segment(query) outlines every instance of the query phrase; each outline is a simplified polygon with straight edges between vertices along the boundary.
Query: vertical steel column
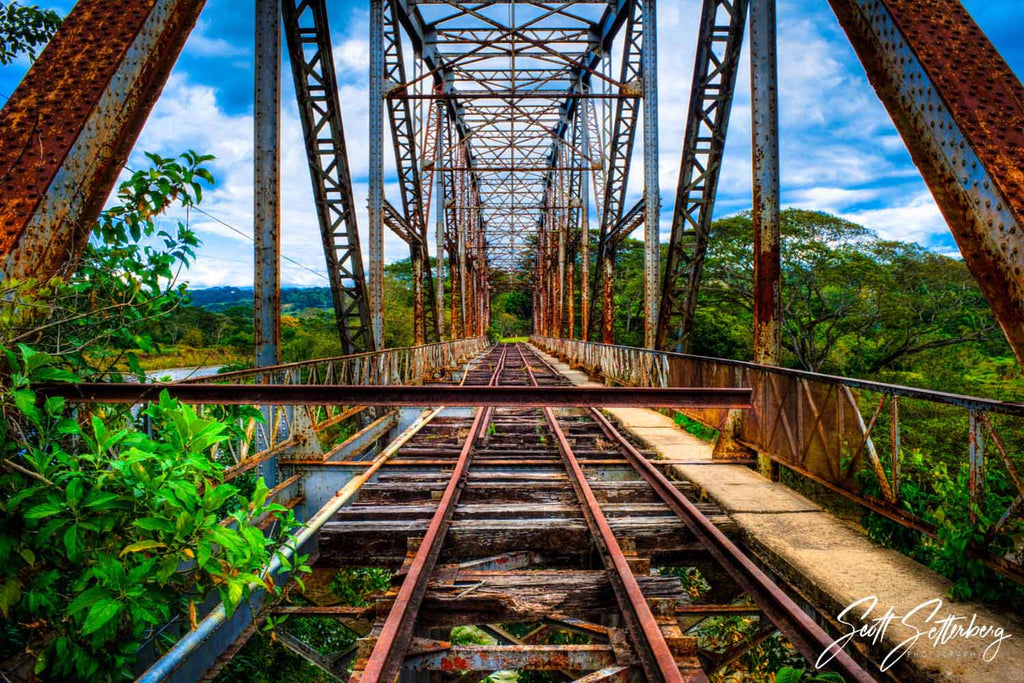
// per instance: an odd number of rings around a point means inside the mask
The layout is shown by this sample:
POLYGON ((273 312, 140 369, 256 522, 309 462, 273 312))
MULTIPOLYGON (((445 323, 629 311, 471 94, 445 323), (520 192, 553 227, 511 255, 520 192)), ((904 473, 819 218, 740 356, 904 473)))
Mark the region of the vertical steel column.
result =
POLYGON ((659 267, 660 259, 660 195, 658 153, 658 132, 656 0, 644 0, 641 54, 643 86, 643 115, 644 137, 643 142, 645 221, 645 346, 650 349, 655 348, 657 328, 659 267))
MULTIPOLYGON (((590 166, 591 173, 583 172, 581 179, 581 190, 580 263, 580 338, 586 342, 589 337, 590 315, 590 200, 589 183, 591 174, 597 175, 595 156, 599 158, 601 154, 599 141, 591 140, 590 129, 591 116, 593 112, 593 103, 589 100, 583 100, 579 109, 580 117, 577 123, 579 127, 582 141, 582 150, 586 161, 590 166)), ((595 181, 595 196, 600 197, 600 189, 595 181)), ((596 204, 600 206, 600 198, 596 204)), ((598 130, 595 124, 594 131, 598 130)))
POLYGON ((609 244, 604 249, 599 267, 602 275, 602 329, 601 342, 607 344, 614 344, 614 269, 615 251, 613 245, 609 244))
POLYGON ((383 350, 383 281, 384 277, 383 230, 384 169, 383 164, 384 147, 383 132, 384 107, 383 92, 385 70, 383 36, 383 0, 370 0, 369 119, 369 187, 368 206, 369 228, 369 279, 368 288, 371 323, 375 349, 383 350))
MULTIPOLYGON (((436 271, 435 296, 438 338, 438 342, 443 341, 444 329, 444 256, 445 196, 443 184, 443 174, 441 170, 443 159, 443 151, 445 139, 444 130, 444 118, 445 114, 443 102, 436 103, 438 109, 437 138, 434 160, 435 194, 436 198, 435 203, 436 225, 435 232, 436 254, 436 271)), ((454 317, 452 322, 453 340, 455 322, 454 317)))
POLYGON ((256 0, 254 63, 254 257, 254 339, 256 368, 280 363, 280 152, 281 18, 280 0, 256 0))
POLYGON ((754 361, 775 366, 780 361, 781 339, 779 176, 776 33, 775 0, 752 0, 750 10, 751 86, 753 178, 754 284, 754 361))
MULTIPOLYGON (((781 354, 781 293, 778 120, 777 86, 776 27, 775 0, 752 0, 750 10, 751 75, 753 218, 754 282, 754 328, 753 349, 755 362, 768 365, 778 365, 781 354)), ((763 475, 774 480, 778 479, 778 467, 769 457, 758 455, 758 468, 763 475)))

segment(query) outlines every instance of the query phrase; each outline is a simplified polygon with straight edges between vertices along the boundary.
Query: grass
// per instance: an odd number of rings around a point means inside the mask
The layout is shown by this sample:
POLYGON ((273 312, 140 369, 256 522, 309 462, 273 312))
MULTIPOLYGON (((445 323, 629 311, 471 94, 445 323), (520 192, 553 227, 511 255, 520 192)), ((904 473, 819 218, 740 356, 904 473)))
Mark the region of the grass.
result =
POLYGON ((504 337, 500 339, 500 343, 525 343, 529 341, 529 337, 523 336, 521 337, 504 337))

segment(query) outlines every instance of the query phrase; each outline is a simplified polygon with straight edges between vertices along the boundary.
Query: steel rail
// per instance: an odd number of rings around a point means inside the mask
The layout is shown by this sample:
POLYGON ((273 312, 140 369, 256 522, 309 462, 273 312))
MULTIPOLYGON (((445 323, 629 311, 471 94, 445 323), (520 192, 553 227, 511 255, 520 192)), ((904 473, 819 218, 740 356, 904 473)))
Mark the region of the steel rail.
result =
MULTIPOLYGON (((448 531, 462 491, 467 481, 472 452, 478 438, 485 433, 493 411, 492 407, 479 407, 442 497, 390 610, 365 667, 356 679, 361 683, 391 683, 398 675, 413 635, 414 623, 448 531)), ((508 352, 507 346, 503 351, 487 387, 493 387, 500 378, 508 352)))
POLYGON ((828 667, 843 675, 847 681, 874 682, 874 678, 841 649, 836 649, 835 640, 802 609, 726 536, 617 430, 599 410, 590 407, 590 413, 607 437, 618 445, 626 459, 679 518, 741 588, 755 601, 762 611, 808 661, 813 662, 829 651, 834 654, 828 667))
POLYGON ((114 403, 131 404, 157 401, 164 390, 173 398, 189 404, 242 405, 312 405, 431 407, 441 405, 456 407, 550 407, 627 406, 660 407, 741 408, 750 407, 751 390, 744 388, 691 388, 460 386, 353 385, 189 384, 163 383, 147 384, 102 383, 38 383, 31 387, 41 399, 57 396, 79 403, 114 403))
MULTIPOLYGON (((674 486, 672 482, 632 445, 597 408, 591 407, 589 413, 607 437, 618 445, 627 461, 679 518, 733 579, 757 604, 760 609, 809 662, 814 662, 827 652, 834 652, 830 667, 843 675, 847 681, 874 682, 874 678, 842 650, 835 647, 835 639, 830 636, 691 502, 674 486)), ((553 372, 558 372, 545 360, 538 355, 539 360, 553 372)))
MULTIPOLYGON (((611 528, 565 434, 559 425, 552 409, 546 406, 542 411, 550 429, 555 436, 567 471, 595 542, 602 548, 601 556, 641 662, 649 681, 663 681, 667 683, 682 683, 683 679, 676 661, 611 528)), ((531 383, 535 386, 539 385, 520 345, 516 343, 515 348, 521 358, 531 383)), ((707 681, 702 672, 689 680, 707 681)))

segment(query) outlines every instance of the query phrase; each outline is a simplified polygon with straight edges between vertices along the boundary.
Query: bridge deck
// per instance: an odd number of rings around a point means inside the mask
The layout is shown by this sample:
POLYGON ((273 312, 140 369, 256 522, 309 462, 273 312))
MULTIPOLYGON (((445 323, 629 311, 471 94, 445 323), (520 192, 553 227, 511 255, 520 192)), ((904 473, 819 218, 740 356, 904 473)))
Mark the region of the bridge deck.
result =
MULTIPOLYGON (((610 408, 605 411, 619 422, 620 427, 648 445, 663 458, 708 463, 673 465, 674 473, 691 482, 733 519, 740 537, 759 560, 846 633, 852 628, 838 623, 835 617, 848 605, 873 595, 879 602, 868 618, 882 617, 890 606, 898 618, 924 603, 941 597, 943 606, 927 626, 925 616, 903 625, 896 619, 870 651, 876 662, 920 629, 922 636, 893 670, 898 680, 1024 680, 1024 621, 1017 615, 996 612, 976 602, 952 603, 945 597, 950 581, 900 553, 872 542, 855 526, 836 517, 781 483, 771 482, 746 466, 711 464, 712 445, 679 429, 670 418, 653 410, 638 408, 610 408), (994 636, 955 639, 936 648, 926 632, 937 620, 951 614, 964 619, 957 624, 969 624, 973 615, 977 615, 975 625, 1000 627, 1013 636, 1002 642, 992 661, 985 661, 985 651, 994 636)), ((538 349, 539 354, 576 385, 593 385, 586 375, 538 349)), ((929 614, 932 608, 924 608, 918 614, 929 614)), ((861 644, 871 640, 857 636, 861 644)))

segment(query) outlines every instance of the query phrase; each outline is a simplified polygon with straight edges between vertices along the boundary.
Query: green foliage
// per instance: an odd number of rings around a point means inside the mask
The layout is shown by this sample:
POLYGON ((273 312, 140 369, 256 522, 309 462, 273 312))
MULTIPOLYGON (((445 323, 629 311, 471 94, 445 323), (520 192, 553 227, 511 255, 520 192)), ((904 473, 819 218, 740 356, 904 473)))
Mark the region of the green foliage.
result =
POLYGON ((0 3, 0 65, 10 65, 19 55, 26 54, 34 61, 39 49, 49 42, 61 24, 61 17, 54 11, 41 9, 36 5, 22 5, 18 2, 0 3))
POLYGON ((132 373, 142 378, 144 374, 134 350, 151 351, 156 348, 152 332, 155 322, 166 317, 184 302, 186 284, 177 281, 180 273, 193 259, 198 240, 186 223, 178 220, 174 228, 167 228, 159 217, 175 207, 187 210, 201 200, 203 183, 213 185, 213 178, 203 164, 213 158, 188 152, 176 160, 148 154, 153 167, 136 172, 118 188, 118 203, 102 213, 84 253, 77 263, 69 264, 69 271, 47 281, 9 279, 0 284, 0 345, 11 348, 20 342, 56 358, 86 380, 120 379, 120 366, 126 362, 132 373))
MULTIPOLYGON (((864 227, 821 212, 791 209, 782 212, 783 345, 792 364, 805 369, 860 376, 903 365, 916 354, 972 341, 983 342, 1000 336, 985 300, 963 262, 936 254, 914 244, 881 240, 864 227)), ((753 296, 752 223, 748 212, 713 223, 693 342, 695 353, 725 357, 750 357, 732 352, 748 350, 753 296)), ((1006 345, 997 344, 1006 355, 1006 345)))
MULTIPOLYGON (((118 680, 129 676, 139 646, 172 617, 196 620, 196 606, 216 591, 230 612, 248 598, 254 585, 264 586, 270 558, 293 541, 290 533, 297 525, 290 510, 267 501, 268 489, 260 479, 251 496, 243 498, 236 487, 223 482, 224 466, 210 456, 214 447, 229 437, 229 427, 216 419, 201 417, 165 394, 141 413, 151 426, 148 432, 134 428, 130 417, 101 410, 76 419, 62 398, 40 401, 29 385, 34 382, 75 380, 75 375, 59 366, 55 358, 21 345, 17 352, 3 352, 11 382, 0 395, 5 420, 0 423, 0 454, 6 467, 0 475, 2 530, 0 537, 0 606, 6 619, 22 626, 18 643, 37 653, 35 671, 47 680, 118 680), (266 537, 253 523, 264 515, 280 518, 279 532, 266 537), (222 525, 224 510, 232 511, 222 525)), ((306 572, 304 557, 285 565, 306 572)))
POLYGON ((385 592, 391 585, 391 573, 388 569, 379 567, 358 567, 339 570, 329 585, 329 590, 341 600, 342 604, 353 606, 370 606, 370 597, 375 593, 385 592))
POLYGON ((844 679, 840 674, 833 672, 827 672, 813 673, 806 669, 802 669, 787 667, 783 667, 776 674, 775 683, 844 683, 844 679))

